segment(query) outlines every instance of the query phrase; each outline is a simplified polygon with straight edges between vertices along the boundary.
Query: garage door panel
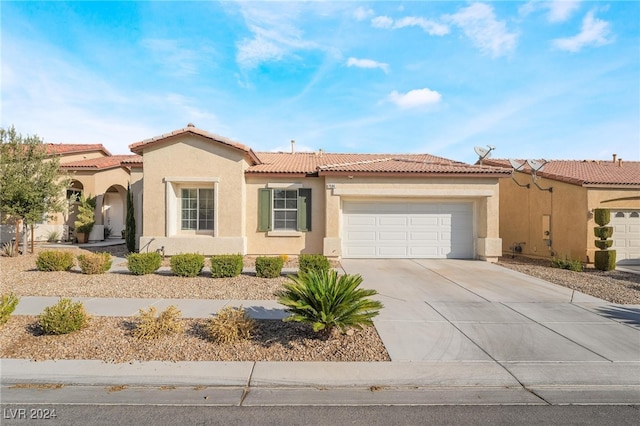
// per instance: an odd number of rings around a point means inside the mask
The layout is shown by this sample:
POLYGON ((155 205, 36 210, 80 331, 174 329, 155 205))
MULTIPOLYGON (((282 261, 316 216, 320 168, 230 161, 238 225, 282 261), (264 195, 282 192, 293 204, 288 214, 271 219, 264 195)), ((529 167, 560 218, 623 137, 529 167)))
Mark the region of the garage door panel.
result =
POLYGON ((379 217, 378 224, 381 226, 399 226, 406 227, 408 223, 408 218, 403 216, 395 216, 389 215, 391 216, 383 216, 379 217))
POLYGON ((438 226, 439 222, 438 218, 437 217, 427 216, 411 216, 410 219, 410 224, 413 226, 438 226))
POLYGON ((609 225, 614 228, 614 232, 612 238, 614 242, 612 248, 616 250, 616 257, 619 264, 640 264, 640 211, 636 210, 617 210, 611 209, 611 221, 609 225))
POLYGON ((440 250, 436 247, 409 247, 408 253, 410 257, 421 258, 425 257, 434 258, 440 257, 440 250))
POLYGON ((407 257, 407 250, 405 246, 400 247, 390 246, 382 246, 378 248, 377 252, 378 256, 376 257, 407 257))
POLYGON ((368 232, 360 231, 350 231, 346 236, 346 238, 352 241, 367 241, 371 242, 376 241, 377 237, 377 233, 373 231, 366 231, 368 232))
POLYGON ((378 241, 383 243, 388 242, 398 242, 403 243, 407 238, 407 232, 388 232, 382 231, 378 233, 378 241))
POLYGON ((371 258, 378 257, 375 246, 369 245, 371 246, 354 246, 350 247, 345 251, 344 256, 352 258, 355 257, 360 257, 371 258))
POLYGON ((343 206, 343 257, 382 257, 397 258, 406 257, 429 258, 473 258, 473 220, 471 203, 401 203, 345 202, 343 206))
POLYGON ((415 232, 415 231, 410 233, 409 237, 410 241, 418 241, 424 243, 422 244, 427 244, 430 242, 439 240, 438 239, 438 232, 434 231, 428 232, 415 232))
POLYGON ((376 219, 374 216, 356 215, 350 215, 352 216, 348 216, 347 221, 348 221, 348 225, 355 226, 371 226, 376 225, 376 219))

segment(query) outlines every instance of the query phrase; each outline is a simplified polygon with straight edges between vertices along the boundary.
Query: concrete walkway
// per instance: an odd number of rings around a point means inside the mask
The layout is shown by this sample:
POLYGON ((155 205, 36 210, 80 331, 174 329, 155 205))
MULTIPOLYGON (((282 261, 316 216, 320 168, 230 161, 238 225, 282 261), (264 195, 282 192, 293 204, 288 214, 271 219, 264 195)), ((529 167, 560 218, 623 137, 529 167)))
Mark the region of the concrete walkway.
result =
MULTIPOLYGON (((64 383, 71 393, 78 385, 77 400, 99 396, 112 401, 116 396, 106 394, 104 386, 125 385, 132 387, 176 387, 175 398, 197 398, 198 392, 187 392, 184 387, 205 387, 215 393, 219 405, 279 405, 283 403, 344 405, 363 404, 640 404, 640 306, 616 305, 485 262, 449 260, 342 260, 346 273, 363 275, 365 287, 376 289, 385 307, 374 323, 391 357, 391 362, 365 363, 270 362, 150 362, 126 364, 109 364, 98 361, 76 360, 33 362, 26 360, 4 360, 0 362, 4 402, 19 401, 30 393, 23 388, 10 388, 6 385, 21 383, 64 383)), ((116 299, 80 298, 90 314, 126 316, 152 305, 162 309, 172 303, 181 309, 184 317, 208 317, 225 305, 244 306, 256 318, 281 318, 286 314, 275 301, 159 299, 116 299)), ((39 314, 43 308, 57 302, 57 298, 23 297, 15 314, 39 314)), ((124 399, 133 397, 128 391, 119 395, 124 399)), ((53 397, 48 390, 39 397, 53 397)))

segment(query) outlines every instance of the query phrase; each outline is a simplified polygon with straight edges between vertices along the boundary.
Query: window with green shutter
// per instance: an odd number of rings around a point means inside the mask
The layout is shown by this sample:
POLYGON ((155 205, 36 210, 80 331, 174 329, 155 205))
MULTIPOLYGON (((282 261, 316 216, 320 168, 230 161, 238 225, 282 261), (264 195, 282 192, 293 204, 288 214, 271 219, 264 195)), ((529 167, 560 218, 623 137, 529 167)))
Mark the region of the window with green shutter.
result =
POLYGON ((307 188, 293 189, 279 189, 263 188, 259 190, 258 217, 258 230, 262 232, 271 231, 299 231, 306 232, 311 231, 311 189, 307 188))

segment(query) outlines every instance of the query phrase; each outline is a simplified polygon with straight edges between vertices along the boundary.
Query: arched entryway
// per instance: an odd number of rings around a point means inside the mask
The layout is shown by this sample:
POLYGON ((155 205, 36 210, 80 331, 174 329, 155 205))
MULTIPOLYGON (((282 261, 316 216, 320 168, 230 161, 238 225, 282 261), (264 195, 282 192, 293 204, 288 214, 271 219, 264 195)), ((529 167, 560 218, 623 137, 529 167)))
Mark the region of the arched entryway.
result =
POLYGON ((75 222, 78 211, 78 203, 84 191, 84 185, 79 181, 73 179, 66 191, 66 199, 68 206, 68 213, 64 222, 68 231, 67 235, 63 236, 63 239, 69 241, 73 241, 75 234, 74 230, 75 228, 75 222))
POLYGON ((125 227, 126 203, 126 189, 120 185, 111 185, 104 194, 102 212, 103 210, 103 223, 109 234, 109 238, 121 238, 125 227))

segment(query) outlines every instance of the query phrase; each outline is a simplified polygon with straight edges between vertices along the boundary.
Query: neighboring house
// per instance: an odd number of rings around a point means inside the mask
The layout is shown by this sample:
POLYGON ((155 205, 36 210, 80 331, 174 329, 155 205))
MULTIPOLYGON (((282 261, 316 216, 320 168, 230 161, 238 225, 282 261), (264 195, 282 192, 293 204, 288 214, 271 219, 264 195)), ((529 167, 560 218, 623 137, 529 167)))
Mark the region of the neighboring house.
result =
MULTIPOLYGON (((606 208, 611 210, 611 224, 614 228, 613 238, 618 263, 640 263, 640 162, 616 160, 615 154, 612 161, 576 161, 554 160, 547 163, 541 172, 537 172, 535 183, 527 165, 520 171, 513 171, 513 178, 500 180, 500 235, 503 241, 503 251, 511 254, 518 246, 527 256, 569 258, 592 263, 594 258, 595 244, 593 211, 597 208, 606 208)), ((482 164, 503 167, 511 167, 507 159, 485 159, 482 164)))
POLYGON ((331 257, 358 258, 450 258, 496 260, 502 253, 502 242, 499 235, 499 181, 511 174, 507 169, 461 163, 425 154, 336 154, 321 152, 255 152, 249 147, 199 129, 190 124, 185 128, 130 145, 130 150, 143 157, 143 169, 139 163, 130 168, 138 220, 139 250, 145 252, 163 248, 166 254, 198 252, 206 255, 232 253, 263 255, 318 253, 331 257))
MULTIPOLYGON (((134 155, 113 155, 100 144, 55 144, 47 143, 46 148, 49 155, 59 157, 61 169, 69 173, 71 177, 71 182, 64 195, 70 208, 67 212, 55 214, 53 220, 45 220, 35 226, 35 241, 46 240, 49 233, 53 231, 58 232, 62 240, 69 240, 73 238, 74 223, 77 212, 74 204, 81 195, 96 197, 95 226, 89 237, 90 241, 104 240, 104 227, 110 227, 113 237, 121 238, 121 232, 124 228, 126 203, 126 189, 131 177, 131 168, 142 161, 141 157, 134 155)), ((3 226, 2 241, 8 240, 14 237, 13 228, 3 226)))

